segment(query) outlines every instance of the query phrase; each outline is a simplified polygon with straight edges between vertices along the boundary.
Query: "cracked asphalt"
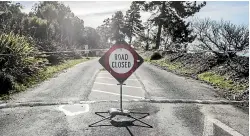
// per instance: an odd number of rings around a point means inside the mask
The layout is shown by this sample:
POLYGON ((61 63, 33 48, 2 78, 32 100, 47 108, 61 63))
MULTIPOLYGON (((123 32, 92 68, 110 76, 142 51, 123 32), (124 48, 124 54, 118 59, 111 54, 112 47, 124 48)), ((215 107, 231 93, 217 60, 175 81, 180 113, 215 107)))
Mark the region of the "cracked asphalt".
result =
MULTIPOLYGON (((77 65, 36 86, 18 94, 13 95, 11 99, 0 105, 0 136, 35 136, 39 135, 44 136, 97 136, 101 135, 106 136, 153 136, 157 135, 162 136, 230 136, 245 136, 249 135, 249 116, 247 111, 243 111, 228 103, 224 104, 219 102, 225 100, 217 95, 214 89, 210 86, 195 80, 181 77, 158 68, 149 64, 145 63, 126 81, 123 90, 123 108, 132 111, 149 113, 150 115, 140 120, 152 126, 154 128, 149 128, 136 120, 133 126, 129 125, 125 126, 112 126, 109 120, 98 123, 96 127, 88 127, 91 124, 103 118, 96 115, 97 111, 105 112, 112 108, 120 108, 119 97, 119 88, 118 83, 108 72, 101 70, 102 66, 98 63, 98 59, 94 59, 77 65), (205 104, 198 103, 207 100, 212 102, 205 104), (156 100, 153 102, 145 101, 149 99, 156 100), (9 104, 16 104, 16 106, 5 106, 9 104), (37 102, 42 103, 37 105, 31 104, 37 102), (179 104, 177 100, 183 100, 179 104), (194 100, 194 104, 189 102, 194 100), (160 100, 166 100, 161 103, 160 100)), ((138 114, 132 116, 139 118, 138 114)), ((109 116, 109 113, 102 116, 109 116)))

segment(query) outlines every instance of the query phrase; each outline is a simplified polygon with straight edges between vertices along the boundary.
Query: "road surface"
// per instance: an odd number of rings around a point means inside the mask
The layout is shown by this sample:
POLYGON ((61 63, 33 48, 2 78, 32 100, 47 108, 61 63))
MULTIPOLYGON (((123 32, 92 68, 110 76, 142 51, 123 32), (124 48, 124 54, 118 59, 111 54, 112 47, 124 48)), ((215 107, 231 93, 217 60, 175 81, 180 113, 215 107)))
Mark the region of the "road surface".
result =
MULTIPOLYGON (((76 66, 67 70, 29 90, 15 95, 10 100, 5 103, 0 104, 0 136, 35 136, 39 135, 44 136, 97 136, 101 135, 106 136, 153 136, 157 135, 162 136, 233 136, 245 136, 249 135, 249 117, 247 113, 227 103, 215 93, 212 87, 195 80, 181 77, 145 63, 126 81, 123 90, 123 108, 131 111, 140 112, 146 112, 151 114, 141 120, 153 128, 146 127, 148 126, 135 120, 134 126, 125 125, 123 126, 110 125, 110 121, 104 121, 97 124, 97 127, 88 127, 91 123, 103 119, 93 113, 100 111, 104 112, 112 108, 119 108, 119 87, 116 80, 106 71, 102 70, 101 66, 96 59, 76 65, 76 66)), ((138 114, 133 117, 139 118, 138 114)))

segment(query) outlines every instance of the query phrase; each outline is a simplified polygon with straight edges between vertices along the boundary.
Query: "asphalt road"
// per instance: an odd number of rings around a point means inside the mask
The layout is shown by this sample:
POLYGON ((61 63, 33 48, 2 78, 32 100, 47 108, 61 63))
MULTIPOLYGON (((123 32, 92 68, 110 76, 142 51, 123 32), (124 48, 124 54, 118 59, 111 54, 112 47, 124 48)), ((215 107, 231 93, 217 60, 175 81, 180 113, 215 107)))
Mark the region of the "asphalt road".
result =
POLYGON ((99 71, 102 68, 98 62, 97 63, 98 59, 94 59, 83 63, 78 64, 72 68, 65 70, 59 74, 52 78, 40 84, 33 88, 32 88, 25 92, 19 93, 13 96, 11 101, 16 102, 48 102, 75 101, 86 100, 88 96, 93 85, 94 79, 95 81, 95 76, 99 71))
MULTIPOLYGON (((178 76, 145 63, 126 81, 123 87, 123 109, 136 112, 143 112, 151 114, 141 120, 147 124, 135 121, 133 126, 126 124, 119 125, 112 123, 108 120, 99 123, 94 127, 88 127, 91 124, 103 118, 93 113, 98 111, 105 112, 112 108, 120 108, 119 97, 120 89, 115 79, 106 71, 100 70, 102 67, 98 63, 97 59, 85 62, 65 71, 29 90, 15 95, 6 103, 0 105, 0 136, 37 136, 35 135, 50 136, 97 136, 101 135, 106 136, 129 136, 133 135, 148 136, 153 136, 157 135, 162 136, 232 136, 245 136, 249 135, 249 114, 229 104, 221 104, 225 100, 217 95, 211 86, 207 85, 195 80, 178 76), (149 124, 152 128, 148 127, 149 124)), ((139 118, 141 115, 131 114, 134 118, 139 118)), ((118 116, 117 121, 126 118, 118 116)), ((110 115, 103 113, 105 117, 110 115)))

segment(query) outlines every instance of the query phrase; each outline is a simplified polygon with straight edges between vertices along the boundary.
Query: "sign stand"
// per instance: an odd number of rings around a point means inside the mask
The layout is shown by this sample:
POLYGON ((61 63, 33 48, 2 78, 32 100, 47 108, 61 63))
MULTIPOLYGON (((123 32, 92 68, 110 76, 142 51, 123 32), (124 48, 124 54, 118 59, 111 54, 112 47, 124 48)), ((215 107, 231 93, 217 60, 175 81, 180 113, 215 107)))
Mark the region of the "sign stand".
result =
POLYGON ((122 86, 127 84, 123 84, 126 79, 143 63, 143 58, 138 55, 129 45, 123 44, 117 44, 116 46, 112 46, 100 59, 99 61, 102 66, 115 78, 116 78, 119 83, 120 87, 120 109, 114 108, 112 108, 106 112, 95 112, 95 114, 101 117, 102 117, 102 119, 89 125, 89 127, 104 126, 108 126, 106 125, 99 125, 93 126, 96 124, 103 121, 107 120, 111 120, 111 126, 115 124, 119 126, 130 126, 139 126, 144 127, 153 128, 152 126, 140 120, 142 119, 150 115, 148 114, 150 113, 135 112, 131 112, 128 110, 124 110, 122 104, 122 86), (117 116, 124 116, 129 118, 129 120, 127 119, 118 120, 117 118, 113 118, 117 116), (136 114, 143 115, 142 117, 136 118, 132 116, 132 114, 136 114), (137 121, 143 124, 144 124, 144 126, 140 125, 134 125, 133 122, 134 122, 137 121), (105 116, 100 114, 109 114, 109 116, 105 117, 105 116), (124 67, 122 69, 122 63, 124 67))
POLYGON ((120 111, 123 112, 122 105, 122 85, 127 85, 125 84, 118 84, 116 85, 120 85, 120 111))
POLYGON ((130 126, 138 126, 143 127, 152 128, 154 127, 140 120, 150 115, 149 113, 135 112, 131 112, 128 110, 123 110, 122 105, 122 85, 127 85, 122 83, 116 85, 120 85, 120 109, 112 108, 107 112, 95 112, 95 114, 101 117, 102 117, 102 119, 89 125, 89 127, 106 126, 108 125, 94 125, 96 124, 103 121, 107 120, 111 120, 111 124, 113 124, 109 126, 125 126, 123 127, 130 126), (133 119, 131 120, 124 120, 118 121, 120 120, 113 119, 113 118, 118 115, 123 116, 129 117, 127 118, 133 119), (144 115, 144 116, 137 118, 134 117, 130 114, 137 114, 144 115), (133 122, 134 122, 137 121, 143 124, 144 124, 144 126, 140 125, 134 125, 133 122), (100 115, 105 113, 105 114, 109 114, 109 116, 105 117, 104 115, 100 115))

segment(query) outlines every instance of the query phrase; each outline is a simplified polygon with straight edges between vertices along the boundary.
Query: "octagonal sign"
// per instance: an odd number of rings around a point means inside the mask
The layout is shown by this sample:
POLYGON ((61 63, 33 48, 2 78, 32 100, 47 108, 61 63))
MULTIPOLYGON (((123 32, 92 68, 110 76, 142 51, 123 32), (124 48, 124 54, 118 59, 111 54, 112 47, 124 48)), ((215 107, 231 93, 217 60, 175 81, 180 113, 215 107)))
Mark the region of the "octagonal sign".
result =
POLYGON ((137 54, 137 53, 134 49, 129 46, 131 45, 123 44, 115 44, 117 45, 113 45, 99 60, 99 62, 117 81, 121 84, 140 66, 143 62, 143 58, 137 54))

